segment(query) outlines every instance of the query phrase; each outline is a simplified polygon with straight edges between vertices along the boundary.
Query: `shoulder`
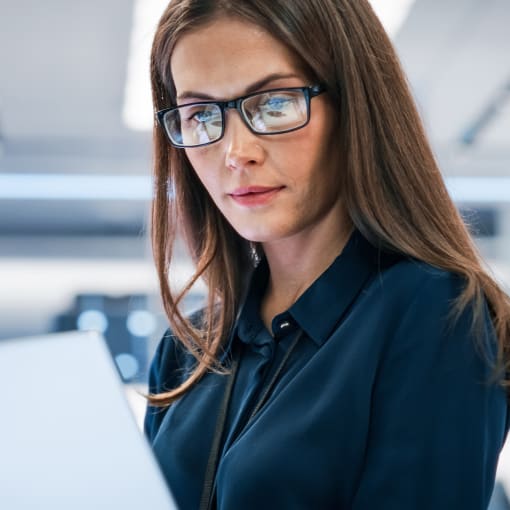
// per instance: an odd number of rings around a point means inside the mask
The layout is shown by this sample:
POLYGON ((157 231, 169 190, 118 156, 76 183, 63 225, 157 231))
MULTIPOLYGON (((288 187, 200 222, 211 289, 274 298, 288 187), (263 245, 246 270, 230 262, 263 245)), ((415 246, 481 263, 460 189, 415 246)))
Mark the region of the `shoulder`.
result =
POLYGON ((383 348, 386 352, 405 353, 408 360, 414 357, 418 362, 422 362, 425 356, 434 355, 437 362, 444 356, 449 357, 448 364, 452 363, 451 359, 456 358, 470 364, 476 360, 491 364, 496 356, 497 346, 497 339, 486 300, 477 301, 473 298, 462 307, 460 298, 467 286, 467 279, 462 275, 436 267, 418 260, 406 258, 379 271, 369 284, 368 292, 372 295, 374 306, 379 302, 385 319, 381 321, 381 328, 384 332, 383 348))
POLYGON ((402 311, 410 307, 420 305, 429 305, 435 303, 448 308, 460 296, 466 285, 466 279, 462 275, 436 267, 424 262, 408 257, 401 257, 388 264, 382 264, 377 268, 367 287, 367 292, 383 297, 386 303, 402 311))
MULTIPOLYGON (((148 394, 155 394, 165 393, 178 387, 185 381, 194 367, 195 363, 195 359, 187 350, 169 327, 159 342, 151 362, 148 377, 148 394)), ((144 422, 144 431, 150 442, 153 442, 168 408, 157 409, 148 404, 146 411, 144 422)), ((199 327, 203 316, 203 311, 199 310, 188 317, 188 318, 194 326, 199 327)))
MULTIPOLYGON (((195 359, 169 327, 163 335, 158 344, 151 363, 149 375, 149 392, 154 393, 164 392, 172 389, 182 383, 193 367, 195 359)), ((202 308, 190 314, 187 318, 193 326, 200 327, 204 313, 202 308)))
POLYGON ((460 285, 463 281, 463 277, 456 273, 437 267, 425 262, 409 257, 402 257, 395 263, 387 267, 382 267, 379 273, 382 283, 390 284, 403 290, 411 291, 426 285, 437 291, 443 291, 452 290, 460 285))
POLYGON ((417 350, 443 348, 448 345, 470 349, 477 345, 484 345, 483 350, 494 351, 495 335, 485 299, 477 302, 473 299, 464 306, 460 306, 461 296, 466 287, 467 279, 462 275, 433 266, 424 262, 409 258, 400 258, 399 260, 376 271, 365 289, 370 309, 374 311, 379 323, 378 329, 385 339, 386 348, 394 348, 405 347, 417 350))

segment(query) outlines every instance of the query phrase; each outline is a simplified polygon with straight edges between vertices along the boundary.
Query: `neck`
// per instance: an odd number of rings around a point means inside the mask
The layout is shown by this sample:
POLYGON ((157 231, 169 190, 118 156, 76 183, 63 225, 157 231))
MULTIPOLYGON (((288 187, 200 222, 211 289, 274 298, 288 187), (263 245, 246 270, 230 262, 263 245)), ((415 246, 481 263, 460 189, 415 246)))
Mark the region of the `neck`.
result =
POLYGON ((265 295, 262 302, 261 316, 269 330, 272 318, 290 307, 300 296, 331 264, 341 252, 348 240, 352 231, 352 224, 346 219, 341 222, 336 222, 335 229, 328 223, 316 226, 308 232, 301 232, 295 236, 272 243, 265 243, 263 246, 269 267, 270 275, 265 295))

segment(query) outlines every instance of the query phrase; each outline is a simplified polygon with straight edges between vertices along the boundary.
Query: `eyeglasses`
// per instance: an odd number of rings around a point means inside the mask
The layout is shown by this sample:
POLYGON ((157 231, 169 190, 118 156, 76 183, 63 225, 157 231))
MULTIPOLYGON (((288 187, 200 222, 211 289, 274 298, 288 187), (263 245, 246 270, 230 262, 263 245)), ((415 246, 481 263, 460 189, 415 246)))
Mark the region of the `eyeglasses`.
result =
POLYGON ((156 113, 158 121, 164 130, 170 142, 174 147, 181 148, 198 147, 208 145, 218 141, 223 137, 225 130, 225 110, 230 108, 238 111, 247 127, 254 133, 260 135, 270 135, 287 133, 304 127, 310 121, 310 99, 324 93, 326 89, 323 85, 312 85, 314 86, 275 89, 251 94, 228 101, 209 101, 192 103, 162 110, 156 113))

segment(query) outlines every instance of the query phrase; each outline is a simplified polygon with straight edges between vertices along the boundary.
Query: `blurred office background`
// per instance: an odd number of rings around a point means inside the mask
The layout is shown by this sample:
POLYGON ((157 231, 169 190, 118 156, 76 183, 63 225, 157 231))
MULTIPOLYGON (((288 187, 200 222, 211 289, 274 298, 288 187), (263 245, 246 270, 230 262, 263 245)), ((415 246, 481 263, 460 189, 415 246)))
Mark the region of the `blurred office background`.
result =
MULTIPOLYGON (((148 53, 155 24, 167 1, 163 0, 92 0, 74 3, 63 0, 0 0, 0 339, 67 329, 90 328, 102 330, 126 383, 144 384, 147 362, 166 324, 159 301, 157 281, 152 262, 147 224, 151 194, 151 138, 152 117, 148 73, 148 53)), ((396 44, 451 194, 473 229, 482 254, 497 278, 510 289, 510 3, 506 0, 374 0, 372 2, 396 44)), ((179 251, 172 283, 178 287, 192 271, 185 251, 179 251)), ((510 490, 510 464, 502 458, 499 476, 510 490)), ((190 308, 200 301, 199 291, 189 304, 190 308)))

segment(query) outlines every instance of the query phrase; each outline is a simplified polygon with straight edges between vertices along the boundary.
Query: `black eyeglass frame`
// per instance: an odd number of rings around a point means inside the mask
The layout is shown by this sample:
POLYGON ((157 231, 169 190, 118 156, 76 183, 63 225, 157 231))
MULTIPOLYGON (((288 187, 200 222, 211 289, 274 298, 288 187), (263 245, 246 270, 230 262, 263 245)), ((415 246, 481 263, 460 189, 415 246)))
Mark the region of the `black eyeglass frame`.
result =
POLYGON ((325 86, 321 84, 298 87, 291 87, 272 89, 256 92, 227 101, 204 101, 189 103, 160 110, 155 113, 157 119, 171 145, 177 148, 195 148, 210 145, 217 142, 223 138, 226 124, 225 113, 225 109, 234 109, 238 111, 243 122, 251 132, 257 135, 274 135, 288 133, 305 127, 310 122, 311 110, 310 105, 311 99, 327 91, 325 86), (296 127, 280 131, 260 132, 253 128, 246 118, 241 106, 244 101, 254 96, 263 94, 284 91, 302 91, 305 97, 307 112, 307 117, 304 123, 296 127), (164 121, 164 117, 168 112, 178 110, 184 107, 206 105, 211 105, 211 104, 219 106, 221 112, 222 126, 221 132, 218 138, 212 141, 196 145, 177 144, 171 138, 164 121))

